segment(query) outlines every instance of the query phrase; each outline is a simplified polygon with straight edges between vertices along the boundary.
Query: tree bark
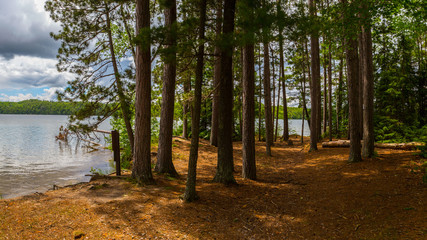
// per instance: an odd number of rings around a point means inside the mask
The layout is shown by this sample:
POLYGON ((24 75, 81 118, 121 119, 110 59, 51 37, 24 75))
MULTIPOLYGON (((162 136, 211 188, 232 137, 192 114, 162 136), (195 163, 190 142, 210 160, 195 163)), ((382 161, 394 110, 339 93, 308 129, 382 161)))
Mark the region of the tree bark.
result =
POLYGON ((280 78, 282 82, 283 100, 283 128, 284 126, 283 133, 283 140, 288 142, 289 138, 289 126, 288 121, 287 100, 286 90, 285 73, 284 66, 283 45, 283 37, 281 33, 281 29, 280 32, 279 36, 279 40, 280 68, 280 78))
MULTIPOLYGON (((212 105, 211 130, 210 140, 210 144, 214 146, 218 146, 218 118, 219 100, 218 87, 220 82, 221 74, 221 61, 220 56, 221 52, 220 47, 216 44, 214 52, 215 57, 214 66, 214 77, 213 82, 214 88, 212 105)), ((217 4, 218 4, 216 11, 216 23, 215 27, 216 35, 219 36, 221 35, 222 17, 222 0, 219 0, 217 4)))
MULTIPOLYGON (((186 139, 188 139, 188 115, 190 111, 189 100, 187 99, 185 99, 183 106, 183 133, 182 137, 186 139)), ((184 94, 186 94, 190 93, 191 89, 191 75, 189 75, 189 78, 184 83, 184 94)))
MULTIPOLYGON (((340 131, 342 115, 342 101, 343 81, 343 72, 344 60, 342 55, 340 58, 339 68, 338 85, 336 92, 337 99, 336 108, 336 132, 338 139, 340 136, 340 131)), ((344 44, 342 44, 342 49, 344 49, 344 44)))
POLYGON ((201 0, 200 7, 199 37, 202 42, 199 46, 197 56, 196 75, 194 95, 193 103, 192 126, 192 133, 190 153, 188 166, 188 170, 187 181, 184 196, 184 201, 190 202, 198 199, 196 191, 196 175, 198 154, 199 138, 200 112, 201 113, 202 85, 203 78, 204 58, 204 47, 205 33, 206 11, 206 0, 201 0))
MULTIPOLYGON (((366 24, 363 31, 364 39, 364 62, 363 95, 364 93, 363 102, 363 139, 364 139, 362 151, 362 156, 370 158, 374 156, 374 128, 373 124, 374 104, 374 74, 372 48, 372 43, 371 28, 370 24, 366 24)), ((368 18, 371 16, 367 15, 364 15, 368 18)))
POLYGON ((162 93, 161 115, 160 120, 160 127, 158 147, 157 160, 155 167, 155 171, 161 173, 166 173, 172 176, 178 176, 172 161, 172 148, 173 126, 175 92, 176 72, 176 36, 175 32, 176 16, 176 0, 168 0, 164 3, 166 7, 164 11, 165 19, 165 27, 167 28, 166 39, 166 46, 167 52, 164 57, 164 71, 162 93))
POLYGON ((140 36, 142 28, 145 32, 150 29, 150 21, 149 0, 137 0, 136 7, 136 32, 137 36, 145 38, 142 44, 137 44, 136 57, 136 86, 135 90, 136 94, 135 105, 135 136, 134 163, 131 176, 139 182, 149 184, 154 182, 151 169, 151 72, 150 35, 140 36))
POLYGON ((223 41, 224 45, 221 49, 221 78, 219 90, 219 108, 218 143, 218 161, 216 174, 214 178, 214 182, 218 182, 226 184, 235 184, 236 182, 233 174, 234 170, 232 136, 233 116, 233 81, 232 60, 233 50, 232 37, 234 30, 234 26, 235 8, 236 0, 226 0, 224 4, 223 41))
POLYGON ((275 102, 276 96, 276 80, 275 82, 276 76, 276 71, 275 64, 274 53, 270 47, 271 57, 272 74, 271 78, 272 76, 272 121, 273 125, 272 128, 273 132, 272 141, 274 145, 275 139, 275 126, 274 121, 275 123, 276 109, 276 100, 275 102))
POLYGON ((331 47, 331 43, 329 43, 328 58, 329 58, 328 65, 328 117, 329 135, 329 141, 332 141, 332 128, 333 130, 332 123, 332 58, 331 47))
POLYGON ((254 47, 253 43, 248 43, 243 49, 243 119, 242 146, 242 174, 243 178, 255 180, 256 178, 255 146, 255 78, 254 71, 255 73, 254 62, 254 47))
POLYGON ((264 87, 264 105, 265 117, 266 139, 266 152, 267 156, 271 156, 271 148, 273 145, 273 126, 272 115, 271 102, 270 73, 270 66, 269 47, 269 43, 266 41, 264 41, 264 81, 263 83, 264 87))
POLYGON ((261 129, 262 125, 261 106, 262 108, 261 100, 262 102, 262 83, 261 64, 261 44, 259 44, 258 60, 259 82, 259 90, 258 109, 258 140, 261 141, 262 139, 261 129))
MULTIPOLYGON (((310 37, 311 45, 311 89, 310 93, 311 97, 311 113, 310 136, 310 151, 314 151, 318 149, 317 144, 319 136, 320 124, 320 89, 320 66, 319 45, 318 32, 312 32, 310 37)), ((317 15, 314 0, 309 0, 309 4, 310 14, 313 17, 317 15)))
MULTIPOLYGON (((323 68, 323 73, 324 71, 323 78, 323 88, 324 86, 323 93, 323 128, 322 133, 325 134, 327 130, 327 119, 328 107, 327 94, 328 96, 327 89, 327 67, 326 52, 323 57, 324 57, 323 68)), ((323 40, 324 42, 326 41, 324 40, 323 40)))
POLYGON ((358 38, 359 58, 359 104, 360 108, 359 109, 360 121, 359 128, 360 126, 359 133, 362 140, 363 138, 363 100, 364 96, 363 89, 364 76, 365 68, 365 53, 366 53, 364 49, 365 44, 364 41, 364 34, 361 32, 363 31, 361 27, 359 28, 360 32, 358 38))
MULTIPOLYGON (((349 103, 350 143, 350 152, 348 162, 359 162, 362 160, 361 156, 360 117, 359 94, 359 69, 358 46, 357 34, 355 30, 347 27, 344 33, 344 37, 346 49, 346 57, 348 77, 347 81, 348 83, 348 99, 349 103)), ((345 9, 344 18, 344 22, 351 22, 348 10, 349 9, 345 9)), ((341 0, 346 6, 348 0, 341 0)))
POLYGON ((307 82, 305 73, 306 70, 308 74, 308 81, 310 86, 311 86, 311 82, 310 65, 308 53, 308 49, 307 42, 308 41, 304 40, 303 47, 303 52, 302 56, 303 60, 302 62, 303 66, 303 83, 304 81, 303 90, 303 116, 305 113, 305 117, 307 121, 308 126, 310 129, 310 124, 311 120, 308 113, 306 101, 306 82, 307 82), (306 67, 306 63, 305 56, 307 56, 307 69, 306 67))
POLYGON ((278 87, 278 93, 277 102, 276 119, 275 128, 274 141, 277 141, 278 129, 279 125, 278 127, 279 114, 280 110, 280 105, 281 89, 281 79, 279 76, 278 87))

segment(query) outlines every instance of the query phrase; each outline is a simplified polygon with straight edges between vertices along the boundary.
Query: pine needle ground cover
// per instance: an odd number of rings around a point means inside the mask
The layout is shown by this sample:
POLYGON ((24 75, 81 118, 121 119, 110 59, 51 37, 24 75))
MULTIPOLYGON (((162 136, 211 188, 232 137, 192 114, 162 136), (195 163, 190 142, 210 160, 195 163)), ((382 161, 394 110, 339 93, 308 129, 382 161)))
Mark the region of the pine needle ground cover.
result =
POLYGON ((308 153, 308 146, 288 146, 283 143, 276 143, 272 150, 272 157, 265 157, 265 143, 257 143, 257 153, 258 181, 242 180, 241 175, 241 143, 234 144, 236 186, 227 187, 211 182, 215 174, 216 160, 216 148, 211 146, 205 141, 201 142, 198 171, 197 188, 200 200, 193 203, 185 203, 178 197, 184 192, 190 142, 183 139, 174 139, 174 164, 181 177, 175 178, 155 174, 156 186, 136 186, 126 174, 120 178, 108 176, 57 190, 13 199, 0 200, 0 239, 191 239, 427 239, 427 186, 422 182, 423 170, 419 167, 424 161, 412 151, 377 149, 378 157, 355 164, 347 164, 348 149, 324 149, 320 147, 318 152, 308 153))

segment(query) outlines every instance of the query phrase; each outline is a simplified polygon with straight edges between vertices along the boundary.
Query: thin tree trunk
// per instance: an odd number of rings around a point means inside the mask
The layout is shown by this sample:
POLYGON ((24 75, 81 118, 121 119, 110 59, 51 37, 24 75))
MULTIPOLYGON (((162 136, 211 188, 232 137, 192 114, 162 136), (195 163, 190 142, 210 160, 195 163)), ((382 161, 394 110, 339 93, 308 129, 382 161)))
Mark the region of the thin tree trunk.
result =
POLYGON ((265 41, 263 45, 264 47, 264 85, 264 105, 265 117, 266 139, 266 152, 267 156, 271 156, 271 148, 273 145, 273 132, 272 125, 273 123, 272 118, 271 99, 270 76, 270 66, 269 47, 269 43, 265 41))
MULTIPOLYGON (((324 57, 323 68, 323 73, 324 71, 323 78, 323 88, 324 86, 323 93, 323 129, 322 133, 325 134, 327 130, 327 105, 328 107, 327 98, 327 67, 326 56, 326 52, 323 57, 324 57)), ((324 41, 325 43, 325 40, 324 41)))
MULTIPOLYGON (((189 106, 189 100, 187 99, 185 99, 183 109, 183 138, 187 139, 188 137, 188 115, 190 111, 189 106)), ((189 75, 189 79, 186 79, 188 80, 184 82, 184 94, 187 95, 191 90, 191 75, 189 75)))
MULTIPOLYGON (((307 42, 308 41, 304 40, 304 44, 305 48, 304 47, 303 62, 303 66, 304 72, 303 70, 304 76, 303 74, 304 82, 304 89, 306 89, 306 84, 305 86, 306 80, 305 70, 307 70, 308 76, 308 81, 310 90, 311 88, 311 83, 310 64, 310 58, 309 58, 307 42), (307 58, 307 69, 305 66, 305 62, 304 56, 308 57, 307 58)), ((306 93, 304 90, 303 107, 303 115, 305 111, 305 115, 307 122, 308 126, 310 129, 311 132, 311 126, 310 128, 311 121, 310 117, 308 113, 305 95, 306 93)))
MULTIPOLYGON (((242 136, 243 126, 243 118, 242 113, 243 101, 243 97, 241 93, 240 95, 238 95, 239 106, 241 106, 238 108, 239 126, 240 136, 242 136)), ((244 59, 243 53, 243 49, 241 46, 240 51, 240 56, 241 72, 241 76, 239 84, 240 89, 243 89, 243 57, 244 59)))
POLYGON ((289 138, 289 126, 288 121, 287 100, 286 90, 285 73, 284 66, 283 45, 283 37, 281 33, 281 29, 280 32, 279 36, 279 40, 280 68, 280 77, 282 82, 283 102, 283 128, 283 140, 288 142, 289 138))
MULTIPOLYGON (((306 69, 305 60, 306 50, 303 45, 302 63, 303 73, 303 79, 302 92, 303 110, 303 123, 304 121, 304 114, 306 117, 308 126, 310 129, 310 120, 307 109, 306 102, 306 81, 307 83, 306 76, 306 69)), ((308 67, 308 72, 310 72, 310 70, 308 67)), ((309 80, 310 82, 310 77, 309 80)), ((308 63, 307 65, 309 65, 308 63)))
MULTIPOLYGON (((338 83, 338 87, 336 91, 337 98, 336 111, 336 132, 338 139, 340 136, 340 131, 342 115, 342 101, 343 81, 343 71, 344 61, 343 56, 340 57, 339 72, 338 83)), ((344 49, 344 44, 342 44, 342 49, 344 49)))
MULTIPOLYGON (((311 79, 311 113, 310 136, 310 151, 314 151, 318 149, 317 144, 319 138, 320 122, 320 94, 320 66, 319 45, 318 32, 313 32, 310 37, 311 41, 311 70, 312 74, 311 79)), ((316 9, 315 5, 314 0, 309 0, 310 16, 316 16, 316 9)))
POLYGON ((135 48, 133 42, 133 36, 129 27, 127 20, 128 18, 124 11, 123 6, 121 6, 120 9, 120 13, 123 21, 127 36, 129 40, 128 43, 131 49, 132 55, 134 59, 134 63, 136 64, 136 55, 135 48))
POLYGON ((111 24, 109 10, 107 7, 106 16, 108 33, 109 47, 114 71, 116 87, 117 87, 117 92, 119 99, 123 118, 125 123, 126 129, 127 134, 132 151, 133 155, 134 145, 134 136, 131 121, 131 117, 130 108, 125 96, 122 82, 120 78, 120 74, 118 69, 117 62, 115 54, 113 40, 111 30, 111 24))
MULTIPOLYGON (((303 104, 302 124, 301 129, 301 141, 302 145, 304 142, 304 138, 303 140, 304 134, 304 120, 305 122, 304 111, 306 110, 305 101, 305 87, 306 81, 305 76, 305 72, 304 67, 305 69, 305 64, 303 63, 303 81, 301 83, 302 96, 303 104)), ((303 62, 304 62, 304 57, 303 58, 303 62)), ((303 55, 304 56, 304 52, 303 55)))
POLYGON ((175 91, 176 73, 176 49, 176 38, 174 26, 176 23, 176 0, 168 0, 164 3, 167 7, 164 12, 165 18, 165 27, 167 28, 166 41, 166 49, 169 49, 165 57, 164 66, 163 86, 162 91, 162 99, 161 110, 160 127, 158 147, 157 160, 155 167, 155 171, 161 173, 166 173, 172 176, 178 176, 172 161, 172 148, 173 126, 175 91))
MULTIPOLYGON (((330 39, 328 42, 328 116, 329 136, 329 141, 332 141, 332 133, 333 129, 332 122, 332 48, 332 42, 330 39)), ((327 10, 329 14, 329 0, 326 1, 327 6, 327 10)))
POLYGON ((329 135, 329 141, 332 141, 332 128, 333 130, 332 123, 332 58, 331 47, 331 43, 329 43, 329 51, 328 55, 329 60, 328 67, 328 117, 329 135))
MULTIPOLYGON (((218 122, 219 96, 218 92, 221 75, 221 61, 220 56, 221 52, 220 47, 216 44, 214 52, 215 57, 214 66, 214 80, 213 82, 214 88, 212 106, 212 116, 211 121, 212 123, 210 139, 210 144, 214 146, 218 146, 218 122)), ((221 35, 222 17, 222 0, 219 0, 217 4, 216 15, 215 27, 216 35, 219 36, 221 35)))
POLYGON ((259 79, 259 90, 258 109, 258 134, 259 132, 258 140, 261 141, 262 139, 261 129, 262 125, 262 117, 261 113, 262 107, 261 100, 262 102, 262 83, 261 64, 261 44, 259 44, 259 52, 258 59, 259 59, 258 63, 259 79))
POLYGON ((359 103, 360 109, 359 107, 360 122, 359 126, 360 128, 359 133, 361 138, 363 139, 363 100, 364 96, 363 91, 364 74, 365 69, 364 62, 365 64, 364 36, 361 30, 358 37, 359 58, 359 103))
POLYGON ((272 86, 272 90, 273 94, 272 99, 272 117, 273 127, 272 125, 273 133, 273 143, 276 141, 275 134, 274 135, 275 130, 275 126, 274 121, 275 123, 276 109, 276 100, 275 102, 276 96, 276 84, 275 77, 276 79, 275 63, 274 54, 271 48, 270 49, 271 53, 271 57, 272 65, 271 63, 272 69, 272 80, 273 78, 272 86))
POLYGON ((278 129, 279 125, 278 127, 279 114, 280 110, 280 105, 281 89, 281 82, 279 77, 278 86, 278 95, 277 102, 276 119, 275 128, 274 141, 277 141, 278 129))
POLYGON ((218 137, 218 161, 216 174, 214 178, 214 182, 218 182, 226 184, 236 184, 233 173, 234 171, 232 138, 233 112, 233 81, 232 60, 233 54, 232 35, 234 31, 235 4, 237 0, 228 0, 224 2, 224 15, 223 32, 224 42, 229 43, 221 48, 221 78, 219 92, 219 114, 218 137))
MULTIPOLYGON (((151 169, 151 63, 150 44, 145 43, 137 45, 136 54, 136 86, 135 90, 136 94, 135 105, 135 143, 136 143, 134 151, 134 163, 131 176, 139 182, 149 184, 154 182, 151 169)), ((142 29, 150 30, 150 15, 149 0, 137 0, 136 5, 136 34, 138 35, 142 29)), ((151 38, 147 35, 148 40, 151 38)))
POLYGON ((201 0, 200 7, 199 37, 202 43, 199 47, 197 55, 196 76, 194 95, 193 103, 192 126, 192 135, 190 153, 188 166, 188 170, 187 181, 184 196, 184 200, 188 202, 195 201, 198 197, 196 191, 196 183, 198 151, 199 141, 199 131, 201 107, 202 91, 203 72, 204 64, 204 45, 205 33, 206 11, 206 0, 201 0))

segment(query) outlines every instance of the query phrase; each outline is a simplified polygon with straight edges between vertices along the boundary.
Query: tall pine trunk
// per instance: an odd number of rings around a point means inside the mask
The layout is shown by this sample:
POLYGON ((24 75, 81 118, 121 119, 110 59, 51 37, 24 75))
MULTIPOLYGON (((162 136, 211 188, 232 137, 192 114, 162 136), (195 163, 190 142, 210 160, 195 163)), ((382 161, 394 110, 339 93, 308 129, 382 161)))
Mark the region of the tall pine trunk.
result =
POLYGON ((272 74, 271 78, 272 76, 272 119, 273 127, 272 125, 273 133, 273 139, 272 141, 274 145, 275 139, 275 126, 274 121, 275 123, 276 109, 276 100, 275 102, 276 96, 276 73, 275 62, 274 53, 270 47, 271 57, 272 74))
MULTIPOLYGON (((327 114, 328 110, 327 91, 327 67, 326 52, 323 57, 324 57, 323 68, 323 73, 324 71, 323 78, 323 88, 324 86, 323 93, 323 128, 322 133, 325 134, 327 130, 327 114)), ((325 40, 324 41, 325 43, 325 40)))
MULTIPOLYGON (((214 146, 218 146, 218 126, 219 92, 219 86, 221 75, 221 61, 220 57, 221 51, 220 47, 216 44, 214 52, 214 77, 213 82, 214 88, 212 106, 211 127, 210 144, 214 146)), ((218 0, 217 3, 216 15, 215 28, 216 35, 219 36, 221 35, 222 17, 222 0, 218 0)))
POLYGON ((259 88, 258 107, 258 140, 261 141, 262 139, 261 129, 262 127, 262 117, 261 113, 262 109, 262 83, 261 64, 261 44, 259 44, 258 65, 259 84, 259 88))
POLYGON ((280 65, 280 78, 282 83, 283 101, 283 140, 288 142, 289 138, 289 126, 288 121, 287 100, 286 89, 285 74, 284 65, 283 44, 283 38, 281 34, 279 36, 279 47, 280 61, 279 59, 280 65))
MULTIPOLYGON (((338 82, 338 86, 336 90, 337 101, 336 106, 336 134, 339 139, 341 134, 340 131, 342 116, 342 101, 343 81, 343 74, 344 60, 343 55, 340 56, 339 71, 338 82)), ((344 49, 344 44, 342 44, 342 49, 344 49)))
POLYGON ((278 124, 280 108, 280 104, 281 90, 281 86, 282 84, 280 79, 280 75, 279 74, 278 89, 277 106, 276 115, 275 132, 274 137, 274 141, 277 141, 278 130, 279 126, 278 124))
MULTIPOLYGON (((255 144, 255 74, 254 76, 255 70, 254 66, 255 62, 254 51, 254 46, 252 41, 245 45, 243 49, 243 83, 242 81, 243 89, 243 120, 242 143, 242 174, 243 178, 255 180, 256 179, 255 144)), ((253 33, 251 36, 253 37, 253 33)))
MULTIPOLYGON (((365 53, 364 58, 364 67, 363 95, 364 93, 363 102, 364 107, 363 110, 363 137, 364 139, 362 151, 362 156, 370 158, 374 156, 374 129, 373 125, 374 103, 374 80, 373 71, 374 73, 373 65, 372 44, 371 25, 369 24, 370 18, 369 20, 370 15, 367 14, 362 16, 364 16, 368 22, 363 28, 364 42, 364 49, 365 53)), ((366 8, 363 9, 367 12, 366 8)))
POLYGON ((166 46, 167 52, 164 57, 164 70, 162 94, 159 140, 158 146, 157 161, 155 167, 155 171, 161 173, 166 173, 172 176, 178 176, 172 161, 172 148, 173 126, 175 92, 176 72, 176 32, 176 0, 168 0, 163 4, 167 7, 164 12, 165 18, 165 26, 167 30, 166 37, 166 46))
POLYGON ((328 56, 328 117, 329 135, 329 141, 332 141, 332 98, 332 62, 331 43, 329 43, 328 56))
POLYGON ((194 94, 193 104, 192 125, 192 133, 190 153, 188 166, 188 170, 187 181, 184 196, 184 200, 188 202, 195 201, 198 197, 196 191, 196 183, 198 151, 199 141, 199 134, 200 116, 201 110, 202 88, 203 73, 204 63, 204 47, 205 33, 206 11, 206 0, 201 0, 200 4, 199 35, 199 39, 201 43, 198 49, 197 55, 196 76, 194 94))
POLYGON ((138 37, 145 38, 142 44, 137 44, 136 57, 136 85, 135 92, 136 96, 135 103, 135 138, 134 161, 134 165, 132 171, 132 177, 141 183, 145 183, 149 184, 154 182, 151 169, 151 71, 150 36, 145 35, 143 36, 139 35, 142 29, 144 32, 150 30, 150 21, 149 0, 137 0, 136 5, 136 33, 138 37))
MULTIPOLYGON (((320 128, 320 100, 320 66, 319 45, 319 41, 318 32, 312 32, 310 37, 311 45, 311 89, 310 93, 311 101, 311 118, 310 131, 310 151, 318 150, 317 143, 319 138, 320 128)), ((313 17, 317 16, 316 9, 314 0, 309 0, 309 4, 310 14, 313 17)))
MULTIPOLYGON (((332 133, 333 129, 332 124, 332 48, 332 42, 330 39, 328 42, 328 116, 329 136, 329 141, 332 141, 332 133)), ((329 13, 329 0, 326 1, 327 5, 327 10, 329 13)))
POLYGON ((232 69, 233 45, 233 40, 235 9, 236 0, 226 0, 224 4, 223 39, 223 45, 221 48, 221 78, 219 90, 219 114, 218 137, 218 161, 216 174, 213 181, 227 184, 235 184, 236 182, 233 174, 234 170, 232 137, 233 119, 233 73, 232 69))
MULTIPOLYGON (((344 32, 344 36, 346 51, 347 72, 348 78, 347 80, 348 84, 349 117, 350 146, 349 162, 358 162, 362 160, 361 155, 361 145, 360 126, 359 85, 359 69, 358 46, 357 34, 355 30, 350 27, 347 27, 344 32)), ((348 10, 347 0, 340 0, 345 4, 344 13, 344 22, 348 23, 352 22, 350 18, 355 16, 348 10)))
POLYGON ((362 140, 363 138, 363 97, 364 99, 363 88, 364 77, 365 67, 365 52, 366 54, 364 47, 365 47, 364 38, 364 33, 363 35, 362 30, 360 27, 360 32, 358 36, 359 64, 359 103, 360 109, 359 107, 359 112, 360 118, 359 116, 360 121, 359 128, 359 133, 362 140))

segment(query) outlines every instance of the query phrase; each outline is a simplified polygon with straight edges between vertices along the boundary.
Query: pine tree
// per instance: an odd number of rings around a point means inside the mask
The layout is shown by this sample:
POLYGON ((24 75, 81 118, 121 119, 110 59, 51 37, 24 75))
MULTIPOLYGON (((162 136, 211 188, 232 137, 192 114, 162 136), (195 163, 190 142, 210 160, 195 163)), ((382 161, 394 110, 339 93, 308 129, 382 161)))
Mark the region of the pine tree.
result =
POLYGON ((152 176, 151 163, 151 54, 150 43, 151 39, 150 34, 150 0, 137 0, 136 9, 136 32, 137 36, 136 59, 136 84, 135 93, 136 97, 135 102, 135 140, 134 163, 131 176, 139 182, 149 184, 155 182, 152 176))

